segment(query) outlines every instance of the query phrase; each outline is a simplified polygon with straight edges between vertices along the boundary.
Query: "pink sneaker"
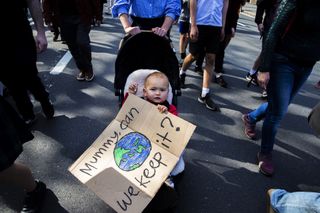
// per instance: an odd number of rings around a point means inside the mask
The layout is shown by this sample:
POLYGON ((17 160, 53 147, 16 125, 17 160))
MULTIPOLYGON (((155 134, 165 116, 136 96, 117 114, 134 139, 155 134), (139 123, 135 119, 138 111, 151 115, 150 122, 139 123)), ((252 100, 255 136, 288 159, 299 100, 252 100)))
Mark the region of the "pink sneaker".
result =
POLYGON ((256 124, 255 123, 251 123, 248 116, 249 116, 248 114, 244 114, 243 116, 242 114, 242 120, 244 124, 244 132, 246 136, 250 139, 252 139, 252 140, 256 138, 256 133, 255 128, 256 124))
POLYGON ((272 160, 272 154, 263 154, 259 152, 258 152, 257 156, 259 171, 263 174, 267 176, 272 176, 274 173, 274 168, 272 160))

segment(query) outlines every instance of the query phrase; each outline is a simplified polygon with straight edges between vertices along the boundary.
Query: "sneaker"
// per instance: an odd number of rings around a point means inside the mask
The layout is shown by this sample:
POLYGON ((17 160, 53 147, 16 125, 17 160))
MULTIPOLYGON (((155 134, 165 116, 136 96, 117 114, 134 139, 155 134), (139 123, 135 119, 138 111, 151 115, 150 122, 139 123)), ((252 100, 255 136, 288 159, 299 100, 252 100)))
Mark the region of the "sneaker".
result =
POLYGON ((85 73, 85 81, 89 82, 93 80, 95 76, 92 70, 91 70, 85 73))
POLYGON ((26 195, 23 204, 23 209, 22 207, 21 213, 32 213, 39 212, 41 208, 45 197, 46 191, 46 185, 42 182, 38 180, 36 180, 36 185, 37 183, 36 189, 31 192, 26 193, 26 195))
POLYGON ((257 158, 259 170, 261 173, 267 176, 272 176, 274 173, 274 168, 272 160, 272 154, 263 154, 259 152, 258 151, 257 158))
POLYGON ((262 99, 266 99, 268 96, 267 91, 265 90, 263 90, 261 96, 262 99))
POLYGON ((256 74, 249 75, 251 74, 249 73, 248 72, 245 78, 249 83, 248 82, 248 86, 250 84, 252 84, 256 86, 258 85, 257 81, 257 77, 256 74))
POLYGON ((165 180, 165 184, 170 187, 174 189, 174 182, 172 177, 170 176, 165 180))
POLYGON ((250 122, 249 116, 248 114, 244 114, 243 116, 242 114, 242 120, 244 124, 244 132, 246 136, 250 139, 252 139, 252 140, 256 138, 256 133, 255 129, 256 125, 255 123, 250 122))
POLYGON ((221 76, 217 78, 216 76, 214 79, 215 83, 219 84, 221 87, 226 88, 227 88, 227 83, 224 79, 222 75, 221 76))
POLYGON ((186 74, 181 74, 179 78, 180 82, 180 87, 184 89, 185 87, 186 89, 185 82, 186 74))
POLYGON ((85 79, 85 72, 81 70, 80 71, 76 79, 79 81, 84 81, 85 79))
POLYGON ((40 102, 41 106, 42 106, 42 110, 45 115, 47 119, 52 119, 54 116, 54 109, 53 105, 50 100, 45 100, 47 101, 40 102))
POLYGON ((205 106, 209 109, 213 111, 220 111, 218 106, 211 100, 209 92, 205 97, 202 97, 201 95, 198 97, 198 101, 201 103, 205 104, 205 106))
POLYGON ((272 207, 271 205, 271 201, 272 193, 274 190, 275 189, 269 189, 267 192, 267 213, 275 213, 275 212, 272 207))

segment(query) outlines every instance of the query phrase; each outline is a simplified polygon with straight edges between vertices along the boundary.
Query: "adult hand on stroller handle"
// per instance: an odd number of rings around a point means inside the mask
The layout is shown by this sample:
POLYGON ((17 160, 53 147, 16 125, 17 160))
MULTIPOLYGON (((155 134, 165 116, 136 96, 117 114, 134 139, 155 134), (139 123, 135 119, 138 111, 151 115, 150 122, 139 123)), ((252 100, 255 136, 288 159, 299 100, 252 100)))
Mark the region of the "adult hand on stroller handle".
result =
MULTIPOLYGON (((154 28, 151 30, 141 30, 141 32, 149 33, 153 33, 156 34, 153 30, 154 29, 156 28, 154 28)), ((166 35, 160 37, 163 37, 168 40, 169 40, 168 36, 165 34, 166 35)), ((161 35, 159 35, 159 36, 160 36, 161 35)), ((157 35, 158 35, 158 34, 157 34, 157 35)))

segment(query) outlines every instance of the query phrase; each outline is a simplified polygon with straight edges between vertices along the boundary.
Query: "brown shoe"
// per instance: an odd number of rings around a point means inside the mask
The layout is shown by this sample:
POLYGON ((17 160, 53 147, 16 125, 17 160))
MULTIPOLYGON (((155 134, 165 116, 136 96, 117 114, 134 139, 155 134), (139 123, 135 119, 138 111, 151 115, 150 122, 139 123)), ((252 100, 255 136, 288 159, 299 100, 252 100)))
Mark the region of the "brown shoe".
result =
POLYGON ((242 120, 244 124, 244 132, 246 136, 250 139, 254 140, 256 137, 256 133, 255 129, 256 125, 255 123, 251 123, 249 119, 249 115, 248 114, 244 114, 243 116, 242 114, 242 120))
POLYGON ((261 173, 267 176, 272 176, 274 173, 274 168, 272 158, 272 154, 263 154, 259 152, 258 151, 257 158, 259 170, 261 173))
POLYGON ((275 190, 273 189, 269 189, 267 192, 267 213, 275 213, 275 212, 272 207, 271 204, 271 198, 272 192, 275 190))
POLYGON ((80 71, 76 78, 78 81, 84 81, 85 79, 85 71, 81 70, 80 71))
POLYGON ((89 82, 93 80, 95 76, 92 70, 85 72, 85 81, 89 82))

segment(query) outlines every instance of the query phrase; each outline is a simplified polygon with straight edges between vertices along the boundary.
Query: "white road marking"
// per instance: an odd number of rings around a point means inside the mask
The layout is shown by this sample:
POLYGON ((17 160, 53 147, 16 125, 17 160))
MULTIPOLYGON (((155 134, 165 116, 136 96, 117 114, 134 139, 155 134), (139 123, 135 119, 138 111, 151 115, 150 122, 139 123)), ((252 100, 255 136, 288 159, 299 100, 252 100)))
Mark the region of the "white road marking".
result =
POLYGON ((72 56, 70 52, 71 51, 67 51, 65 54, 56 65, 50 72, 50 74, 54 75, 58 75, 59 74, 64 70, 66 66, 69 62, 71 60, 72 56))

